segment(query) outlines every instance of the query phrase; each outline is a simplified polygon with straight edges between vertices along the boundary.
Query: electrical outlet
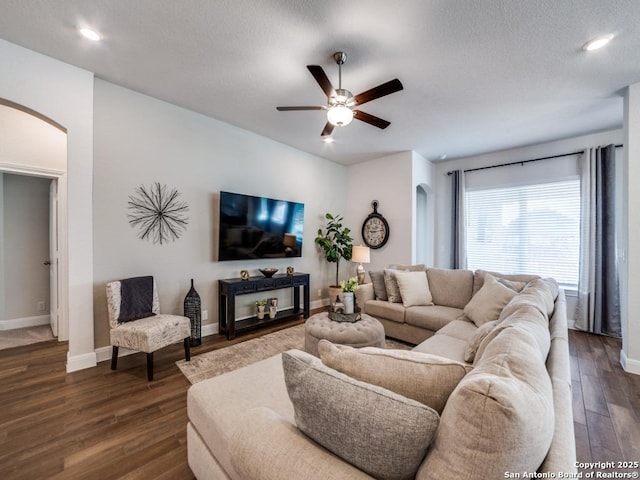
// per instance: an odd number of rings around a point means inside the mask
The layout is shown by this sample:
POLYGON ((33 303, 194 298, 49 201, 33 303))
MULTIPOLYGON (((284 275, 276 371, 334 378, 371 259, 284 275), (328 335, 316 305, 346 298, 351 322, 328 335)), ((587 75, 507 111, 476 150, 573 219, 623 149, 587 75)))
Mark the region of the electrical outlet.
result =
POLYGON ((318 289, 317 292, 317 296, 320 297, 322 296, 322 289, 318 289))
POLYGON ((208 310, 203 310, 202 313, 202 320, 208 320, 208 310))
POLYGON ((37 304, 37 310, 40 311, 44 311, 45 309, 45 301, 38 301, 37 304))

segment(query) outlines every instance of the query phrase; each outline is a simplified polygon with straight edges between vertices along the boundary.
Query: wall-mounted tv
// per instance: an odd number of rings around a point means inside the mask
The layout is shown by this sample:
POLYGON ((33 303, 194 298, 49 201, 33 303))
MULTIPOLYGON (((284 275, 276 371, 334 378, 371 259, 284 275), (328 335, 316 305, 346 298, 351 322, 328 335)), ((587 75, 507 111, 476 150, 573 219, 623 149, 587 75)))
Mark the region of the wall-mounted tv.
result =
POLYGON ((304 215, 304 204, 300 203, 221 191, 220 198, 218 256, 219 261, 268 258, 300 257, 302 253, 304 215))

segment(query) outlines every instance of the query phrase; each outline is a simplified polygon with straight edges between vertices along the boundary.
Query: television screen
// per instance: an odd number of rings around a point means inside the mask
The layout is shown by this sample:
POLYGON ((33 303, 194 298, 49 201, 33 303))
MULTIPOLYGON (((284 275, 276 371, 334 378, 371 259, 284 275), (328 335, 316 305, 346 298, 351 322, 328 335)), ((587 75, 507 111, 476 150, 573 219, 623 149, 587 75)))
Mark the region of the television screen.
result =
POLYGON ((293 202, 220 191, 220 202, 218 256, 218 261, 246 259, 300 257, 302 250, 304 215, 304 204, 293 202))

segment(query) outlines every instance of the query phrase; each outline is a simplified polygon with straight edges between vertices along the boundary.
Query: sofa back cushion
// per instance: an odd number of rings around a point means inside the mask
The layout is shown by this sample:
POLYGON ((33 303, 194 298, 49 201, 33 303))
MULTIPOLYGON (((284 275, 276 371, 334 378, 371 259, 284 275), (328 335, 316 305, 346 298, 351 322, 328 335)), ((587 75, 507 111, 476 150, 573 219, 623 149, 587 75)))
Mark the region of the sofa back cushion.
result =
POLYGON ((437 436, 416 477, 419 480, 439 480, 443 478, 504 478, 505 472, 535 472, 540 466, 548 452, 554 432, 554 415, 552 385, 542 356, 528 332, 515 326, 501 332, 487 348, 486 352, 471 372, 464 377, 451 395, 443 411, 437 436))
POLYGON ((376 478, 405 480, 413 478, 423 459, 437 429, 439 417, 436 411, 425 405, 380 387, 356 380, 324 365, 319 358, 298 350, 291 350, 282 354, 284 374, 288 393, 294 408, 296 424, 301 431, 328 450, 376 478))
POLYGON ((463 270, 432 268, 427 268, 427 276, 434 304, 439 305, 463 309, 470 300, 472 296, 474 279, 472 270, 463 270))
POLYGON ((514 282, 523 282, 527 283, 540 277, 536 275, 522 274, 505 274, 497 272, 488 271, 482 270, 476 270, 474 274, 474 279, 473 290, 472 295, 475 295, 482 287, 484 283, 485 277, 488 273, 492 276, 497 279, 503 279, 508 280, 514 282))
POLYGON ((443 409, 450 394, 467 372, 469 367, 461 363, 439 356, 414 351, 390 350, 372 347, 357 349, 349 346, 335 345, 326 340, 321 340, 317 346, 322 362, 328 366, 358 380, 380 386, 429 406, 440 413, 443 409))

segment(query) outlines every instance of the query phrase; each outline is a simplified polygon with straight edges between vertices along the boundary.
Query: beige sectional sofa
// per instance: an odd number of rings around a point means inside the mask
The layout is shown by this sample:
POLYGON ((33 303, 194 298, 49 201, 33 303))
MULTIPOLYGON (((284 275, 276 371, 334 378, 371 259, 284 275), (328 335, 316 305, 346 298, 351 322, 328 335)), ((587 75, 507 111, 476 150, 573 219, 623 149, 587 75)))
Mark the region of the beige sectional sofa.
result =
MULTIPOLYGON (((413 478, 427 480, 508 478, 507 474, 568 473, 576 472, 565 295, 552 280, 534 279, 524 285, 525 278, 499 284, 495 276, 479 273, 427 269, 428 283, 434 305, 407 306, 401 318, 398 304, 379 317, 398 339, 413 334, 425 337, 411 352, 387 351, 370 347, 357 350, 320 341, 320 359, 299 351, 291 351, 191 386, 188 395, 188 461, 197 479, 330 479, 413 478), (435 279, 454 280, 450 289, 441 289, 435 279), (466 305, 448 300, 468 297, 466 305), (494 299, 506 294, 498 303, 503 305, 496 309, 494 299)), ((365 310, 374 316, 385 311, 375 298, 364 299, 365 310)))

